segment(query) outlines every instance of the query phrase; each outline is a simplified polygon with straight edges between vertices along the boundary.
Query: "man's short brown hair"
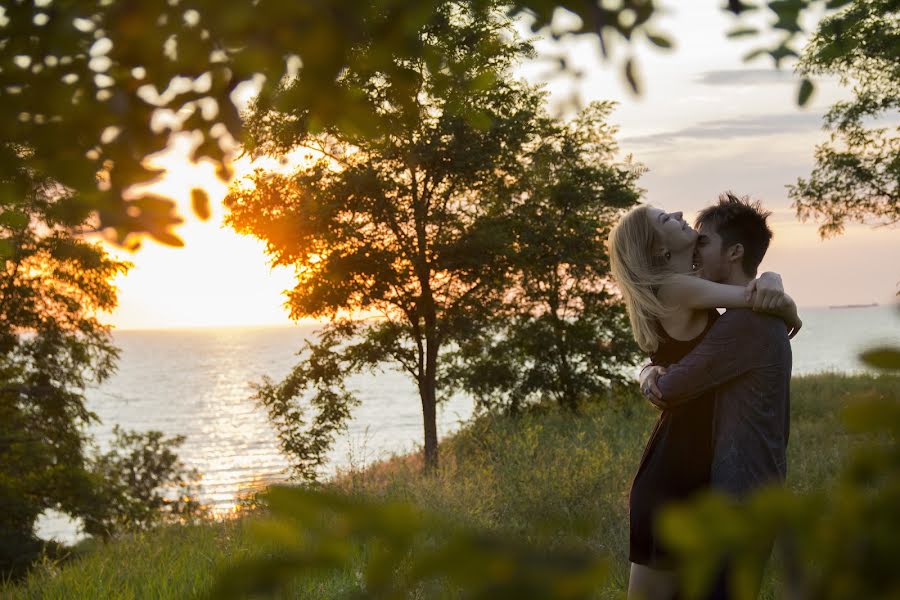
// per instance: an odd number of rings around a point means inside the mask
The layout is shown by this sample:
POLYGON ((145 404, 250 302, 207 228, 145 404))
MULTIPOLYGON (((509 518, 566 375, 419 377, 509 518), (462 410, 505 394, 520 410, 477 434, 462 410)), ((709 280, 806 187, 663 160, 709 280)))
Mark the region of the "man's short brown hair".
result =
POLYGON ((759 266, 767 250, 773 234, 766 221, 772 212, 763 209, 758 201, 754 202, 747 196, 740 198, 730 191, 720 194, 718 203, 703 210, 696 219, 696 227, 706 226, 711 228, 722 238, 722 252, 738 243, 742 244, 744 251, 741 266, 746 275, 755 277, 759 266))

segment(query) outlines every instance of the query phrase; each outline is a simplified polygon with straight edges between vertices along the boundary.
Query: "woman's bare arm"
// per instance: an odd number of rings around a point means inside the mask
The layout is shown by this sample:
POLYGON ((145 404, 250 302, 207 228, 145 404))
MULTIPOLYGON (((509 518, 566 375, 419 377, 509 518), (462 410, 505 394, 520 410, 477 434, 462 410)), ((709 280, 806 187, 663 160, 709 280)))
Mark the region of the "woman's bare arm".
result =
POLYGON ((743 286, 717 283, 695 276, 675 274, 668 279, 660 286, 659 297, 665 305, 697 309, 720 308, 753 308, 755 291, 748 297, 747 292, 747 286, 743 286))
POLYGON ((782 318, 789 326, 795 334, 802 324, 797 313, 796 305, 791 297, 780 290, 780 276, 776 281, 771 277, 767 277, 765 285, 760 284, 760 279, 754 280, 749 286, 741 286, 717 283, 694 276, 676 274, 660 286, 659 299, 668 306, 677 306, 695 309, 722 308, 753 308, 782 318), (756 301, 762 287, 766 288, 766 299, 762 304, 756 301), (773 289, 772 283, 777 283, 773 289))

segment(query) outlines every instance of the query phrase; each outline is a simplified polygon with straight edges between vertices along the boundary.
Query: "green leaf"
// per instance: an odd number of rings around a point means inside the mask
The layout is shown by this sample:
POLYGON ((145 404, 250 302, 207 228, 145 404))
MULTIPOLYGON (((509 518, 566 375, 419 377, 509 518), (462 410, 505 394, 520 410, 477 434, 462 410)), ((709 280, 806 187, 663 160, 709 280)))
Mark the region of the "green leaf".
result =
POLYGON ((673 506, 661 513, 658 525, 661 536, 672 548, 684 552, 696 551, 703 548, 709 543, 702 528, 698 526, 699 507, 693 511, 682 507, 673 506))
POLYGON ((182 239, 171 232, 164 230, 150 232, 152 237, 164 245, 175 247, 183 247, 184 243, 182 239))
POLYGON ((5 259, 9 258, 13 255, 14 249, 14 245, 10 240, 6 239, 0 239, 0 259, 5 259))
POLYGON ((470 85, 473 91, 482 91, 492 88, 498 79, 497 74, 490 70, 481 72, 473 79, 470 85))
POLYGON ((805 78, 801 83, 799 89, 797 102, 799 106, 804 106, 808 103, 815 88, 813 83, 808 79, 805 78))
POLYGON ((797 51, 790 47, 785 43, 782 44, 768 52, 775 62, 776 67, 780 66, 782 60, 789 57, 798 57, 797 51))
POLYGON ((0 213, 0 226, 5 226, 17 230, 27 225, 29 219, 28 215, 17 211, 8 210, 0 213))
POLYGON ((745 62, 748 62, 768 52, 768 50, 764 48, 757 48, 752 50, 743 56, 742 60, 745 62))
POLYGON ((880 369, 887 370, 900 370, 900 349, 893 347, 876 347, 863 352, 860 356, 860 360, 869 366, 880 369))
POLYGON ((728 0, 722 10, 729 11, 736 15, 739 15, 745 12, 751 12, 759 9, 758 5, 747 3, 740 0, 728 0))
POLYGON ((857 433, 870 432, 896 432, 900 426, 900 403, 894 398, 862 396, 853 399, 842 411, 842 420, 849 431, 857 433))
POLYGON ((200 219, 205 220, 210 219, 210 201, 207 192, 200 188, 193 188, 191 191, 191 197, 192 207, 195 213, 200 219))
POLYGON ((768 8, 777 14, 793 13, 802 9, 804 4, 804 0, 771 0, 768 3, 768 8))
POLYGON ((838 9, 851 3, 853 0, 828 0, 825 5, 826 10, 833 10, 838 9))
POLYGON ((640 89, 636 74, 636 66, 633 58, 629 58, 626 62, 624 72, 627 81, 632 90, 636 94, 640 94, 640 89))
POLYGON ((732 30, 726 33, 727 38, 733 38, 746 37, 759 34, 759 30, 758 28, 746 26, 747 27, 740 27, 732 30))
POLYGON ((489 129, 493 122, 492 118, 487 112, 480 110, 473 110, 465 114, 466 121, 473 127, 478 130, 485 131, 489 129))
POLYGON ((656 34, 651 33, 647 33, 648 40, 653 44, 661 48, 669 49, 673 47, 671 40, 664 36, 656 34))
POLYGON ((268 543, 275 544, 283 548, 291 548, 299 546, 303 539, 298 534, 297 529, 284 520, 269 519, 267 520, 255 520, 247 524, 247 530, 252 539, 260 543, 268 543))

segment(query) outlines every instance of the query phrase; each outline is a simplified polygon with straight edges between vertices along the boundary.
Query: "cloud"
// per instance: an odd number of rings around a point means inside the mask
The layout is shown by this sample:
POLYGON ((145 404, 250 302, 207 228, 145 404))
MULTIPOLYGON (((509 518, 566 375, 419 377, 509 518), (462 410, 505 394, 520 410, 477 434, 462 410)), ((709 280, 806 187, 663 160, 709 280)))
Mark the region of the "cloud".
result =
POLYGON ((704 71, 694 81, 701 84, 714 86, 733 85, 759 85, 792 83, 800 81, 791 71, 776 69, 740 69, 704 71))
POLYGON ((620 140, 623 147, 638 145, 664 145, 693 140, 730 140, 739 138, 776 135, 788 133, 818 130, 822 128, 822 114, 809 112, 794 112, 787 113, 708 121, 677 130, 641 136, 627 137, 620 140))

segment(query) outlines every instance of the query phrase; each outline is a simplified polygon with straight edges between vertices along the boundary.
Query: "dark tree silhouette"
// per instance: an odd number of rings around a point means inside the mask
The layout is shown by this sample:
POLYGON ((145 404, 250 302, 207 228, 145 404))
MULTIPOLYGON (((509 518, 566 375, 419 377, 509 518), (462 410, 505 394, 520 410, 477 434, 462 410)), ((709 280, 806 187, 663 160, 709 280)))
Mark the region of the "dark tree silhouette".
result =
POLYGON ((633 184, 643 169, 638 165, 617 162, 616 129, 608 124, 612 103, 592 103, 570 123, 544 121, 540 144, 528 155, 528 167, 519 183, 520 192, 506 212, 512 239, 506 247, 509 274, 502 300, 458 341, 458 350, 453 353, 449 381, 471 393, 482 407, 515 411, 531 400, 548 398, 573 411, 583 400, 631 378, 623 368, 639 360, 639 349, 633 342, 624 308, 609 284, 609 262, 605 242, 610 228, 624 209, 636 203, 640 192, 633 184))
MULTIPOLYGON (((67 220, 62 208, 71 193, 57 184, 25 170, 0 180, 15 195, 3 196, 0 228, 7 245, 0 281, 0 478, 0 572, 12 571, 27 565, 41 549, 34 532, 35 519, 47 508, 57 508, 74 515, 83 514, 94 490, 84 449, 86 438, 85 427, 97 418, 85 408, 83 392, 89 381, 102 381, 113 372, 117 352, 110 340, 109 329, 98 321, 95 311, 111 309, 116 303, 115 289, 108 281, 129 266, 109 258, 102 250, 73 236, 82 223, 67 220)), ((4 151, 26 157, 27 149, 4 145, 4 151)))
POLYGON ((853 99, 835 103, 825 117, 825 127, 831 131, 830 141, 816 147, 816 166, 808 179, 800 178, 790 189, 790 196, 799 217, 804 220, 811 219, 820 223, 819 232, 822 238, 840 234, 847 222, 870 222, 886 225, 900 224, 900 128, 894 122, 900 109, 900 24, 896 18, 900 5, 897 0, 857 0, 840 13, 823 21, 804 53, 799 69, 806 75, 837 75, 845 86, 853 86, 853 99))
MULTIPOLYGON (((617 310, 602 288, 588 290, 584 282, 596 284, 606 256, 597 246, 605 219, 636 200, 632 173, 609 164, 610 138, 589 128, 604 127, 605 110, 596 111, 570 132, 543 113, 543 94, 509 78, 511 64, 530 50, 512 36, 510 22, 493 8, 475 12, 462 3, 444 8, 444 21, 422 31, 421 45, 436 48, 434 56, 453 56, 452 62, 404 62, 407 70, 397 77, 377 70, 348 71, 345 85, 364 91, 370 104, 371 126, 382 133, 376 137, 349 127, 330 127, 313 136, 306 132, 311 113, 294 91, 306 85, 301 74, 268 103, 258 102, 248 120, 252 152, 282 154, 307 147, 319 160, 291 175, 259 172, 229 194, 230 222, 239 231, 264 239, 274 264, 294 266, 298 280, 288 299, 292 317, 328 318, 331 323, 321 341, 309 344, 307 358, 280 386, 266 380, 258 391, 301 475, 312 477, 338 421, 345 418, 354 401, 342 386, 343 377, 357 370, 390 363, 408 373, 417 385, 423 412, 425 464, 437 465, 436 410, 443 352, 467 338, 497 314, 510 315, 503 302, 513 287, 520 286, 531 304, 519 309, 533 314, 534 293, 548 293, 543 287, 529 288, 539 270, 568 270, 547 301, 567 303, 552 314, 561 319, 578 314, 607 324, 617 310), (528 226, 542 206, 550 219, 562 218, 564 231, 528 226), (295 403, 312 387, 316 418, 308 423, 295 403), (540 254, 561 242, 563 255, 540 254), (561 203, 577 207, 568 221, 561 203), (579 314, 576 302, 593 308, 579 314), (579 286, 577 300, 570 289, 573 281, 579 286)), ((573 338, 586 333, 586 321, 570 328, 573 338)))
MULTIPOLYGON (((116 289, 111 280, 130 266, 109 257, 103 249, 80 236, 91 224, 72 216, 67 207, 76 199, 73 191, 28 169, 0 179, 0 186, 8 192, 0 200, 0 238, 6 246, 0 274, 0 577, 21 574, 47 545, 35 535, 35 521, 42 512, 51 508, 82 519, 86 533, 106 536, 128 523, 133 526, 160 516, 158 508, 185 510, 181 502, 164 502, 159 486, 186 474, 172 451, 179 440, 164 440, 157 431, 146 434, 123 433, 121 446, 98 458, 90 452, 91 438, 87 427, 99 420, 86 406, 84 393, 89 384, 102 382, 114 372, 118 351, 113 345, 109 327, 101 323, 99 314, 116 306, 116 289), (127 475, 112 466, 126 467, 127 475), (123 457, 121 448, 132 453, 123 457)), ((5 144, 1 149, 27 162, 30 149, 5 144)))
MULTIPOLYGON (((341 353, 341 367, 330 369, 334 381, 357 369, 391 362, 411 375, 417 386, 423 410, 425 462, 432 467, 437 463, 436 405, 439 356, 454 334, 454 323, 491 302, 504 267, 500 247, 505 243, 496 208, 510 201, 522 169, 520 154, 537 136, 541 96, 523 85, 508 81, 510 66, 528 47, 509 38, 511 30, 494 9, 472 10, 463 3, 445 6, 436 25, 423 28, 419 43, 447 61, 399 61, 405 69, 347 71, 342 82, 348 88, 363 91, 376 137, 350 126, 328 127, 313 136, 307 133, 312 114, 299 91, 308 87, 302 74, 274 96, 271 103, 258 102, 247 121, 252 152, 283 153, 298 147, 311 148, 319 161, 289 176, 257 172, 247 187, 236 187, 225 201, 231 208, 230 223, 239 231, 265 239, 274 263, 295 266, 298 281, 288 300, 292 317, 328 318, 332 322, 324 341, 310 350, 312 362, 328 343, 341 353), (360 312, 374 316, 367 321, 352 321, 360 312)), ((349 400, 349 395, 334 391, 328 403, 316 402, 319 409, 349 400)), ((311 385, 309 365, 302 376, 294 374, 289 379, 311 385)))

